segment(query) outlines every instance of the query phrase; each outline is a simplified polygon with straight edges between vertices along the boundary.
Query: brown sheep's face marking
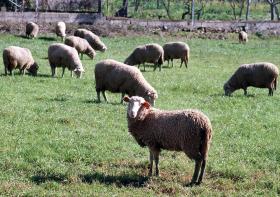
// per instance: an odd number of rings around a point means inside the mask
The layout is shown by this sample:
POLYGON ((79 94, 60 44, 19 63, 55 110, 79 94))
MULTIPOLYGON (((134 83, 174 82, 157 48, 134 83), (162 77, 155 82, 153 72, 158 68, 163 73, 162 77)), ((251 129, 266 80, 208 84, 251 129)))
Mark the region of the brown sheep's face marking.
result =
POLYGON ((133 96, 131 97, 125 96, 123 100, 126 102, 128 102, 128 107, 127 112, 129 117, 135 119, 137 116, 141 107, 146 107, 144 108, 148 109, 150 108, 150 104, 147 101, 146 102, 144 98, 137 96, 133 96))

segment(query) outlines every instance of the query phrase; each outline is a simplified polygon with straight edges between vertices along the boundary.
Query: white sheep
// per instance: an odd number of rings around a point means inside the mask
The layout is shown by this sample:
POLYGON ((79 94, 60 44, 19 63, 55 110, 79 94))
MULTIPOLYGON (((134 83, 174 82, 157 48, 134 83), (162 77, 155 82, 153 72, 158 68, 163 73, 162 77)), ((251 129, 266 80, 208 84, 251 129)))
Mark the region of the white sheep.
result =
POLYGON ((84 29, 78 29, 74 32, 74 36, 76 36, 86 39, 92 47, 93 49, 99 51, 104 52, 108 49, 107 48, 104 43, 103 43, 99 37, 92 32, 88 30, 84 29))
POLYGON ((84 73, 84 69, 80 60, 79 57, 78 53, 76 49, 67 45, 58 43, 54 43, 49 46, 48 51, 48 57, 52 72, 52 76, 55 77, 56 67, 62 67, 62 77, 63 77, 66 66, 71 72, 71 76, 73 76, 72 71, 77 75, 77 77, 81 78, 82 74, 83 71, 84 73))
POLYGON ((121 100, 125 94, 132 96, 136 95, 144 97, 147 101, 154 105, 155 100, 158 96, 156 91, 145 79, 139 69, 122 63, 114 60, 107 59, 96 64, 95 69, 96 93, 97 91, 98 102, 100 102, 100 93, 101 91, 106 102, 107 100, 105 93, 105 89, 115 93, 122 93, 121 100))
POLYGON ((23 48, 15 46, 11 46, 6 48, 3 51, 3 60, 5 68, 5 76, 9 70, 11 76, 13 73, 13 69, 19 69, 21 74, 25 75, 25 70, 26 70, 36 77, 39 66, 36 62, 35 62, 33 58, 30 50, 26 48, 23 48))
POLYGON ((92 60, 95 57, 96 53, 92 47, 90 45, 87 40, 84 39, 76 36, 68 36, 65 40, 65 44, 69 46, 73 47, 79 52, 77 53, 81 53, 81 59, 83 59, 83 55, 84 53, 90 57, 92 60))
POLYGON ((171 60, 172 66, 173 68, 173 59, 181 59, 181 63, 180 67, 182 67, 182 63, 184 62, 187 69, 187 65, 189 60, 190 49, 188 45, 186 43, 182 42, 168 42, 170 43, 166 43, 163 47, 164 51, 164 60, 167 61, 168 61, 168 67, 169 65, 169 60, 171 60))
POLYGON ((36 38, 39 31, 39 26, 33 22, 28 22, 26 25, 26 37, 29 38, 36 38))
POLYGON ((61 21, 56 24, 56 29, 55 27, 56 34, 57 36, 62 38, 62 42, 65 38, 66 36, 66 24, 63 22, 61 21))

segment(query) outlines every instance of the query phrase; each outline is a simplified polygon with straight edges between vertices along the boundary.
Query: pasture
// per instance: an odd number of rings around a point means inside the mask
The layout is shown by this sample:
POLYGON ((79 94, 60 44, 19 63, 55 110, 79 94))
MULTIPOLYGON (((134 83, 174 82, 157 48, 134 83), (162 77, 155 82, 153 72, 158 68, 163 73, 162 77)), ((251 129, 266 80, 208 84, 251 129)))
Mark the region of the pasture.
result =
POLYGON ((249 96, 243 96, 243 90, 235 91, 232 97, 224 97, 223 85, 240 64, 262 61, 266 61, 279 65, 280 61, 279 51, 280 40, 275 38, 261 39, 251 36, 247 45, 238 44, 235 34, 227 40, 209 40, 197 39, 187 40, 183 37, 153 37, 141 36, 135 37, 101 38, 109 49, 104 53, 98 53, 95 59, 91 60, 85 55, 82 61, 86 71, 82 79, 71 78, 69 70, 65 72, 64 78, 60 78, 61 68, 57 69, 58 78, 50 78, 51 71, 47 59, 47 48, 52 43, 61 41, 53 35, 39 35, 38 39, 30 40, 17 36, 0 34, 0 51, 11 44, 29 48, 40 67, 38 76, 4 76, 3 63, 0 59, 0 103, 0 195, 39 196, 45 195, 56 196, 161 196, 165 195, 208 196, 280 196, 280 130, 279 111, 280 91, 276 90, 273 97, 268 97, 268 89, 248 88, 249 96), (213 139, 211 144, 204 182, 199 186, 190 188, 184 186, 191 178, 195 164, 182 153, 162 151, 160 159, 160 177, 148 177, 148 163, 149 153, 147 148, 141 148, 127 131, 126 106, 120 103, 120 94, 107 93, 109 103, 97 103, 93 73, 95 63, 108 57, 122 62, 137 45, 152 42, 163 43, 177 40, 188 42, 191 49, 189 67, 179 68, 180 61, 174 60, 174 68, 167 68, 165 63, 161 72, 153 72, 151 67, 146 67, 145 77, 160 95, 155 106, 162 109, 173 109, 196 108, 201 110, 210 118, 213 128, 213 139))

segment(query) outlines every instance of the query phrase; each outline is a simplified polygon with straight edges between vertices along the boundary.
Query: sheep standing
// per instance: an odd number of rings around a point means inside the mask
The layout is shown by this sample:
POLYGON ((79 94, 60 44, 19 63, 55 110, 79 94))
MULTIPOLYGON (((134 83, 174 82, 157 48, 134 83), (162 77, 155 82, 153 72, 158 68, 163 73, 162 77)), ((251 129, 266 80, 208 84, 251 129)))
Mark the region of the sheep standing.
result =
POLYGON ((244 44, 248 42, 248 34, 244 31, 240 31, 238 35, 239 41, 239 43, 243 43, 244 44))
POLYGON ((37 63, 35 62, 29 49, 15 46, 11 46, 6 48, 3 50, 3 59, 5 70, 5 75, 7 75, 8 70, 11 76, 13 73, 13 69, 18 69, 20 70, 20 74, 24 75, 26 70, 33 75, 36 76, 39 67, 37 63))
POLYGON ((92 59, 95 57, 96 53, 92 47, 90 45, 87 40, 84 39, 76 36, 68 36, 65 40, 65 44, 69 46, 73 47, 79 52, 77 53, 81 53, 81 60, 83 57, 84 52, 87 55, 92 59))
POLYGON ((244 95, 247 95, 247 87, 251 86, 261 88, 268 88, 269 90, 269 96, 273 96, 273 90, 276 90, 277 83, 277 79, 279 74, 279 72, 278 68, 274 64, 265 62, 259 62, 261 63, 245 64, 241 65, 224 85, 224 87, 225 95, 230 96, 235 90, 240 89, 242 88, 244 91, 244 95))
POLYGON ((168 67, 169 65, 169 60, 171 60, 172 64, 172 68, 173 66, 173 59, 181 59, 181 64, 180 66, 181 68, 184 61, 186 68, 189 60, 190 49, 188 45, 186 43, 182 42, 168 42, 170 43, 166 43, 163 47, 164 53, 164 60, 167 61, 168 61, 168 67))
POLYGON ((63 42, 66 36, 66 24, 63 22, 61 21, 56 24, 56 29, 55 27, 56 34, 57 36, 62 38, 62 40, 63 42))
POLYGON ((126 96, 124 97, 124 101, 128 102, 127 117, 129 131, 141 147, 148 146, 150 153, 149 175, 152 176, 153 165, 153 161, 155 161, 156 169, 155 175, 159 176, 158 162, 159 164, 159 156, 161 149, 176 151, 182 151, 191 159, 195 160, 195 169, 190 185, 196 184, 200 184, 202 181, 205 169, 208 152, 212 135, 212 127, 208 117, 201 112, 196 110, 167 111, 163 111, 151 108, 149 103, 142 97, 134 96, 130 98, 126 96))
POLYGON ((138 69, 143 62, 144 66, 144 72, 145 70, 145 62, 154 64, 154 72, 158 66, 159 67, 159 71, 161 71, 161 65, 163 64, 164 60, 164 51, 162 47, 160 45, 152 43, 153 44, 147 44, 142 46, 138 46, 126 59, 124 62, 125 64, 132 65, 138 65, 138 69))
POLYGON ((105 90, 108 90, 114 93, 122 93, 121 102, 123 101, 122 99, 125 94, 132 96, 136 95, 144 97, 147 101, 154 105, 155 100, 157 97, 157 93, 153 87, 146 81, 139 69, 123 64, 123 63, 108 59, 100 62, 96 64, 95 68, 95 72, 96 90, 97 94, 98 102, 100 102, 100 93, 101 91, 106 102, 107 100, 105 93, 105 90))
POLYGON ((78 29, 74 32, 74 36, 76 36, 86 39, 92 47, 93 49, 99 51, 104 52, 108 49, 107 48, 103 42, 101 41, 99 37, 92 32, 88 30, 84 29, 78 29))
POLYGON ((33 22, 28 22, 26 25, 26 37, 29 38, 36 38, 39 31, 39 26, 33 22))
POLYGON ((48 49, 48 57, 52 72, 52 76, 55 77, 56 67, 62 67, 62 77, 63 77, 66 66, 71 72, 71 76, 73 76, 72 70, 77 76, 77 77, 81 78, 82 74, 83 71, 84 73, 84 69, 80 60, 79 57, 78 53, 76 49, 71 47, 64 44, 57 43, 51 44, 48 49))

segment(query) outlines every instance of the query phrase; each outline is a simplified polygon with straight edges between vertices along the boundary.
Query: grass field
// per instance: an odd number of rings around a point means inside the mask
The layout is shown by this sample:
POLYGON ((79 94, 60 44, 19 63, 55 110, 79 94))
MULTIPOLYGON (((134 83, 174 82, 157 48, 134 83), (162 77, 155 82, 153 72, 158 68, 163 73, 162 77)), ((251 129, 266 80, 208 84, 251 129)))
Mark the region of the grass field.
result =
MULTIPOLYGON (((268 90, 248 88, 249 97, 244 96, 241 90, 234 93, 232 98, 223 96, 223 84, 240 64, 261 61, 268 61, 276 64, 280 62, 279 50, 280 40, 275 38, 267 39, 251 38, 247 45, 238 44, 236 39, 220 40, 187 39, 171 37, 164 38, 140 36, 136 38, 123 37, 117 38, 102 38, 109 49, 104 53, 98 53, 95 60, 91 60, 85 56, 83 62, 86 72, 82 79, 71 78, 68 70, 64 77, 51 78, 47 57, 47 49, 50 44, 56 41, 56 37, 51 35, 30 40, 17 36, 1 34, 0 39, 0 50, 10 45, 16 45, 30 48, 39 65, 39 76, 3 76, 4 69, 1 69, 0 84, 0 194, 4 196, 40 196, 44 195, 57 196, 160 196, 164 195, 211 196, 280 196, 280 132, 279 109, 280 91, 276 91, 273 97, 268 97, 268 90), (191 49, 191 58, 188 69, 179 68, 179 61, 175 61, 174 68, 166 68, 166 63, 162 72, 152 72, 152 68, 146 68, 145 77, 158 91, 159 96, 155 107, 166 109, 198 108, 208 115, 213 125, 214 134, 205 176, 204 183, 200 186, 190 188, 183 185, 191 179, 194 163, 183 154, 163 151, 160 158, 160 177, 148 177, 148 150, 141 148, 127 131, 126 106, 119 104, 120 94, 108 94, 109 103, 95 103, 96 96, 93 75, 94 66, 97 61, 107 58, 123 61, 132 49, 137 45, 152 42, 162 43, 172 40, 181 40, 188 43, 191 49)), ((62 69, 58 69, 59 77, 62 69)), ((0 66, 3 67, 2 57, 0 66)))

